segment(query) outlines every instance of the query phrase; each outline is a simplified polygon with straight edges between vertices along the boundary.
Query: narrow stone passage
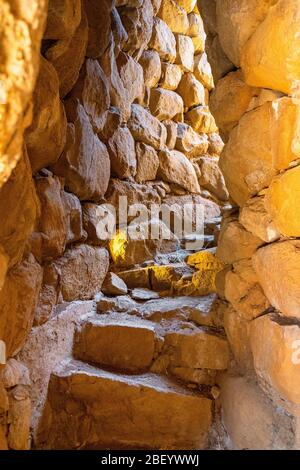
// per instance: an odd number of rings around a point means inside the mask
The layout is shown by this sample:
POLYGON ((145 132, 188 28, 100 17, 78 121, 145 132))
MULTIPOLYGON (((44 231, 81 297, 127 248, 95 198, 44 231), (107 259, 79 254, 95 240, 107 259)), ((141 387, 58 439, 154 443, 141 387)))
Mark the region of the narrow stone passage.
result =
POLYGON ((299 449, 300 364, 299 213, 300 125, 299 102, 300 78, 300 6, 297 0, 38 0, 31 2, 0 0, 0 445, 0 450, 62 449, 299 449))
POLYGON ((215 385, 217 373, 227 369, 229 360, 229 348, 218 312, 219 304, 215 291, 214 279, 219 266, 213 253, 214 249, 200 251, 194 254, 183 251, 181 264, 172 260, 178 261, 180 251, 159 257, 160 264, 151 264, 147 267, 137 266, 133 269, 109 275, 102 288, 106 294, 97 295, 96 310, 80 322, 74 337, 73 358, 62 361, 51 375, 47 401, 38 434, 37 447, 72 449, 84 448, 199 449, 208 447, 210 428, 213 422, 213 401, 219 392, 215 385), (127 295, 127 285, 130 289, 127 295))

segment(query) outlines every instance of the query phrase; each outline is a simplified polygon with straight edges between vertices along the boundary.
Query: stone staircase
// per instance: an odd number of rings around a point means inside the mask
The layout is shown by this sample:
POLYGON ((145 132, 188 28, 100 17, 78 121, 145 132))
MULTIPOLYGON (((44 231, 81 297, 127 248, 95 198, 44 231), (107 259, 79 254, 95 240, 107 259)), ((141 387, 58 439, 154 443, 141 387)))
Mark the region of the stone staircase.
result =
MULTIPOLYGON (((228 367, 229 349, 218 313, 218 301, 214 293, 189 296, 174 294, 173 283, 177 285, 185 278, 185 289, 197 270, 194 263, 189 265, 182 261, 179 268, 176 256, 173 264, 156 263, 149 266, 140 266, 119 275, 130 287, 126 295, 106 295, 102 293, 97 296, 95 311, 81 321, 74 337, 73 357, 62 361, 51 375, 47 399, 36 442, 37 448, 62 449, 202 449, 209 447, 209 434, 213 419, 216 374, 228 367), (162 277, 156 275, 160 268, 165 273, 162 277), (149 280, 149 268, 152 273, 151 286, 149 280)), ((203 271, 204 286, 208 283, 203 271)), ((169 262, 170 256, 163 260, 169 262)))

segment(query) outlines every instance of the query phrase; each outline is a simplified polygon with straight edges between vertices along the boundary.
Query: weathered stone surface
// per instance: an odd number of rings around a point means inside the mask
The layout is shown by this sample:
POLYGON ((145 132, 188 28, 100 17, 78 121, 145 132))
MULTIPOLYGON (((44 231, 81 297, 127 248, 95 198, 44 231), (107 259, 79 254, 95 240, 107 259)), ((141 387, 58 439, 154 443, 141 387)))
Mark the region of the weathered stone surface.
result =
MULTIPOLYGON (((191 37, 197 41, 197 47, 195 47, 195 48, 195 52, 199 52, 201 48, 201 52, 205 50, 205 46, 206 34, 205 34, 203 22, 201 17, 196 11, 189 13, 188 18, 189 26, 187 31, 187 35, 191 37)), ((194 41, 194 46, 195 46, 195 42, 194 41)))
POLYGON ((63 99, 75 84, 79 76, 79 73, 85 57, 88 40, 88 25, 86 15, 82 8, 81 17, 81 21, 79 25, 71 39, 69 37, 54 43, 54 45, 47 49, 45 55, 55 68, 58 75, 60 86, 60 94, 63 99))
POLYGON ((125 45, 128 40, 128 35, 122 23, 118 10, 114 7, 112 10, 111 15, 111 25, 114 38, 115 47, 114 52, 115 52, 115 56, 118 57, 119 53, 125 48, 125 45))
POLYGON ((135 140, 150 145, 158 150, 162 148, 166 144, 167 134, 165 126, 156 118, 151 115, 146 109, 139 105, 133 104, 131 108, 131 116, 128 122, 128 126, 135 140))
POLYGON ((127 95, 127 98, 129 103, 142 101, 144 94, 144 82, 143 69, 141 65, 128 54, 122 52, 118 56, 117 61, 117 65, 119 73, 120 78, 122 82, 127 95))
POLYGON ((43 324, 48 321, 51 317, 55 306, 61 299, 59 288, 59 282, 60 284, 59 276, 53 264, 46 264, 43 269, 43 279, 41 288, 39 294, 37 305, 34 314, 34 320, 33 325, 38 326, 43 324))
POLYGON ((224 143, 221 137, 218 133, 211 133, 208 137, 209 142, 208 153, 211 155, 216 156, 220 156, 220 155, 222 152, 224 147, 224 143))
POLYGON ((36 179, 36 189, 41 205, 41 214, 38 223, 39 236, 41 237, 41 255, 43 259, 50 259, 62 256, 65 249, 67 238, 67 221, 62 196, 63 190, 61 182, 59 178, 55 176, 47 175, 49 176, 38 176, 36 179))
MULTIPOLYGON (((218 126, 224 138, 227 141, 231 130, 237 125, 239 121, 249 108, 251 100, 259 92, 256 88, 251 87, 244 82, 242 70, 237 70, 239 71, 231 72, 219 80, 214 91, 212 93, 210 97, 210 108, 216 120, 218 126), (222 110, 226 109, 226 113, 222 110)), ((196 78, 200 79, 197 75, 197 71, 194 71, 196 78)))
POLYGON ((97 307, 97 313, 102 314, 110 313, 108 314, 117 313, 126 313, 136 315, 137 313, 137 303, 132 298, 127 295, 123 295, 115 297, 105 297, 101 293, 99 297, 100 298, 96 297, 97 307))
POLYGON ((31 402, 28 390, 25 389, 20 385, 11 390, 9 394, 9 403, 8 422, 9 420, 8 444, 9 448, 15 450, 29 450, 30 446, 30 434, 31 406, 31 402))
POLYGON ((117 179, 111 179, 109 185, 106 197, 107 202, 113 205, 117 209, 119 204, 119 200, 120 196, 126 196, 127 200, 128 206, 135 204, 144 204, 148 207, 152 203, 160 204, 161 199, 158 193, 155 188, 149 185, 143 184, 133 183, 126 181, 121 181, 117 179))
POLYGON ((98 292, 100 292, 104 279, 108 270, 109 258, 107 250, 102 248, 92 247, 88 245, 81 244, 67 250, 62 258, 56 260, 53 264, 60 277, 61 292, 65 301, 82 300, 90 300, 98 292))
POLYGON ((157 14, 160 8, 162 0, 152 0, 152 3, 154 15, 158 15, 157 14))
POLYGON ((265 201, 265 197, 256 197, 248 200, 245 204, 240 210, 239 221, 247 230, 264 241, 270 243, 276 241, 280 236, 279 232, 276 230, 275 225, 270 215, 266 210, 265 201))
POLYGON ((91 200, 96 201, 102 198, 107 189, 110 173, 110 161, 108 152, 106 147, 94 133, 88 117, 80 103, 76 103, 74 121, 68 124, 66 148, 58 161, 52 168, 54 173, 65 178, 66 188, 78 196, 80 200, 91 200))
POLYGON ((280 312, 285 316, 300 317, 300 289, 299 278, 300 274, 299 261, 299 241, 295 240, 290 240, 272 244, 258 250, 253 257, 253 265, 263 289, 270 303, 280 312))
POLYGON ((141 56, 139 62, 143 69, 144 75, 144 80, 145 86, 150 87, 155 87, 158 83, 160 79, 161 75, 161 64, 160 57, 157 51, 151 50, 145 50, 141 56))
POLYGON ((26 150, 23 150, 23 155, 13 172, 9 180, 4 184, 0 190, 0 212, 3 222, 0 227, 0 242, 9 258, 9 263, 8 268, 21 261, 27 239, 32 232, 34 228, 39 209, 37 196, 31 175, 31 169, 26 150))
MULTIPOLYGON (((266 16, 270 7, 277 1, 275 0, 265 0, 262 2, 259 0, 224 0, 217 0, 216 4, 217 24, 218 32, 220 39, 221 45, 226 54, 229 58, 236 66, 240 65, 241 54, 246 46, 247 42, 255 32, 266 16)), ((259 47, 264 47, 261 42, 259 47)))
POLYGON ((261 190, 269 185, 278 171, 288 167, 291 162, 296 159, 299 154, 297 139, 298 115, 297 106, 292 99, 287 97, 267 103, 245 114, 231 133, 229 140, 220 158, 220 166, 224 174, 227 186, 232 197, 241 206, 250 197, 257 194, 261 190), (233 175, 232 170, 233 166, 236 170, 233 175))
POLYGON ((110 139, 107 146, 110 158, 112 175, 118 177, 122 179, 128 178, 135 175, 137 163, 136 159, 135 144, 134 140, 128 128, 124 127, 119 127, 110 139))
POLYGON ((161 87, 168 90, 175 90, 177 89, 182 77, 183 72, 180 66, 176 64, 171 64, 163 61, 162 66, 162 71, 160 80, 159 85, 161 87))
POLYGON ((111 13, 113 5, 110 0, 104 0, 100 2, 96 0, 82 0, 87 17, 88 23, 88 38, 87 57, 96 58, 100 57, 108 46, 111 27, 111 13))
POLYGON ((171 151, 169 150, 165 150, 160 152, 159 156, 160 164, 158 172, 158 176, 162 178, 165 182, 174 183, 192 193, 199 193, 200 189, 197 177, 194 168, 192 164, 183 153, 175 150, 171 151))
POLYGON ((159 18, 154 18, 152 37, 149 43, 149 47, 157 51, 162 59, 168 61, 172 63, 176 60, 176 40, 174 35, 166 23, 159 18))
POLYGON ((208 148, 208 143, 207 138, 203 133, 202 135, 195 132, 192 127, 183 123, 179 123, 177 129, 176 149, 182 152, 190 158, 204 154, 208 148))
POLYGON ((9 259, 3 248, 0 245, 0 291, 2 289, 7 271, 9 259))
POLYGON ((55 315, 48 321, 42 325, 32 329, 22 350, 19 358, 22 362, 30 371, 31 384, 30 393, 32 403, 31 432, 35 440, 41 414, 44 408, 47 395, 49 379, 52 372, 62 360, 70 357, 72 353, 74 332, 76 326, 80 323, 81 319, 92 313, 93 309, 93 301, 65 303, 55 309, 55 315))
POLYGON ((178 240, 161 220, 152 220, 136 224, 131 224, 127 230, 120 229, 112 240, 110 240, 109 247, 111 256, 117 267, 129 267, 152 259, 158 252, 170 252, 175 251, 178 247, 178 240), (153 237, 155 233, 156 238, 153 237))
POLYGON ((265 206, 268 212, 269 216, 273 220, 273 225, 279 232, 285 236, 296 237, 300 236, 300 224, 298 218, 294 215, 299 213, 300 203, 300 198, 298 189, 299 185, 300 167, 298 166, 282 174, 273 180, 266 193, 265 206))
POLYGON ((41 62, 39 75, 33 96, 33 122, 26 132, 26 144, 33 173, 56 162, 63 150, 66 140, 66 129, 67 123, 63 106, 59 98, 59 83, 57 74, 51 63, 42 58, 41 62))
MULTIPOLYGON (((187 266, 183 263, 174 263, 176 264, 157 265, 151 266, 148 271, 149 281, 150 284, 155 291, 162 292, 164 291, 175 292, 176 288, 176 285, 180 283, 182 279, 187 277, 190 279, 191 275, 193 274, 194 270, 187 266)), ((161 305, 165 308, 164 304, 161 305)))
POLYGON ((6 344, 6 349, 7 357, 17 354, 23 345, 32 326, 34 312, 42 280, 42 269, 31 254, 30 256, 10 270, 6 277, 5 283, 0 293, 0 337, 6 344))
POLYGON ((194 47, 192 39, 190 37, 180 34, 176 35, 176 64, 181 65, 185 72, 192 72, 194 68, 194 47))
MULTIPOLYGON (((130 115, 130 107, 131 103, 129 94, 120 76, 118 67, 114 51, 114 47, 115 47, 113 35, 111 34, 110 43, 106 50, 99 60, 101 66, 109 82, 110 87, 110 91, 111 105, 119 109, 121 118, 121 121, 127 121, 130 115)), ((136 89, 131 82, 130 96, 136 89)), ((124 55, 120 62, 124 64, 124 55)), ((141 82, 138 80, 138 84, 141 82)))
MULTIPOLYGON (((292 0, 280 0, 278 1, 270 0, 265 4, 274 6, 268 10, 268 14, 258 27, 247 43, 242 51, 241 58, 241 64, 245 74, 246 82, 253 86, 257 86, 279 90, 287 94, 291 93, 295 89, 299 86, 300 73, 299 60, 299 38, 297 34, 299 29, 300 13, 298 5, 292 0), (264 51, 263 58, 260 51, 264 51)), ((253 10, 251 14, 256 14, 253 10)), ((256 4, 260 3, 255 1, 256 4)))
POLYGON ((88 202, 83 204, 82 208, 83 216, 83 223, 84 229, 87 234, 87 241, 93 245, 103 246, 107 240, 110 234, 109 227, 106 227, 105 223, 101 224, 103 220, 111 214, 110 209, 106 204, 102 204, 98 205, 93 203, 88 202), (107 232, 104 231, 105 228, 107 228, 107 232))
POLYGON ((80 202, 78 198, 74 194, 64 191, 62 194, 62 201, 63 201, 66 220, 67 225, 66 238, 67 243, 72 243, 82 241, 86 238, 86 234, 83 230, 82 214, 82 210, 80 202))
POLYGON ((184 106, 182 98, 176 92, 164 89, 165 88, 156 88, 151 90, 149 106, 151 112, 155 117, 161 121, 174 119, 176 121, 183 121, 183 116, 184 106))
POLYGON ((181 7, 185 9, 187 13, 190 13, 196 8, 197 0, 176 0, 176 1, 181 7))
POLYGON ((79 24, 81 20, 81 4, 80 0, 49 0, 46 29, 44 35, 44 39, 53 39, 51 40, 66 39, 72 37, 79 24))
POLYGON ((137 142, 136 145, 137 169, 136 177, 135 178, 138 183, 142 183, 148 181, 155 180, 156 176, 159 166, 159 159, 156 151, 150 146, 143 143, 137 142))
POLYGON ((185 284, 183 279, 182 285, 183 289, 178 285, 179 292, 183 293, 186 288, 186 295, 207 295, 216 292, 216 276, 219 271, 223 269, 223 265, 215 255, 208 250, 202 250, 189 256, 186 261, 189 266, 193 266, 197 271, 193 273, 189 286, 189 281, 185 284))
POLYGON ((130 8, 126 7, 120 9, 120 15, 124 26, 128 34, 128 40, 125 49, 131 53, 138 51, 139 56, 147 46, 151 38, 153 23, 153 9, 151 0, 144 0, 139 7, 135 8, 134 7, 130 8))
POLYGON ((250 258, 257 249, 264 244, 262 240, 246 230, 244 228, 239 222, 232 217, 223 219, 220 232, 217 251, 217 255, 222 262, 226 264, 230 264, 243 259, 250 258))
POLYGON ((193 127, 194 130, 199 133, 206 133, 210 134, 218 131, 214 118, 210 112, 208 106, 196 106, 190 110, 185 116, 186 122, 193 127))
POLYGON ((216 196, 219 200, 224 201, 228 200, 229 195, 225 183, 224 178, 222 174, 218 165, 218 158, 209 156, 203 156, 196 160, 198 165, 199 165, 201 176, 199 179, 200 186, 206 189, 216 196))
POLYGON ((169 27, 173 33, 183 34, 187 33, 189 27, 189 23, 187 13, 175 0, 162 0, 161 7, 158 13, 158 17, 160 17, 169 27))
MULTIPOLYGON (((183 196, 168 196, 163 199, 163 203, 169 206, 174 206, 175 211, 182 211, 185 204, 196 204, 203 205, 204 212, 204 216, 205 220, 209 220, 220 216, 220 207, 215 203, 198 195, 185 195, 183 196)), ((195 220, 192 221, 195 223, 195 220)))
POLYGON ((167 132, 167 137, 166 144, 169 149, 172 150, 175 148, 177 137, 177 123, 171 120, 167 120, 162 123, 165 125, 167 132))
POLYGON ((167 332, 164 336, 164 346, 162 352, 162 356, 166 356, 167 360, 172 367, 188 367, 196 369, 212 369, 223 370, 227 368, 229 359, 229 351, 228 344, 225 338, 220 336, 215 335, 211 332, 202 328, 189 326, 178 331, 167 332))
POLYGON ((188 109, 200 105, 205 105, 205 91, 203 86, 195 77, 192 73, 186 73, 183 77, 178 87, 178 92, 183 99, 185 107, 188 109))
POLYGON ((47 4, 46 0, 41 0, 25 5, 20 2, 13 8, 10 1, 4 0, 1 4, 0 8, 1 24, 0 28, 1 42, 0 50, 1 60, 1 71, 0 75, 1 85, 0 97, 1 107, 0 132, 0 188, 6 182, 23 153, 23 131, 30 123, 29 105, 37 77, 40 57, 40 42, 44 30, 47 11, 47 4))
POLYGON ((159 297, 159 293, 156 292, 146 288, 133 288, 130 294, 133 299, 135 300, 142 301, 146 301, 156 299, 160 298, 159 297))
POLYGON ((212 35, 216 35, 217 33, 217 29, 216 8, 216 0, 202 0, 200 5, 201 15, 204 21, 206 30, 212 35))
POLYGON ((113 374, 73 361, 58 371, 52 376, 48 406, 53 406, 55 410, 52 430, 44 426, 44 432, 40 437, 40 447, 57 448, 77 448, 79 442, 84 442, 86 448, 102 448, 123 447, 135 449, 140 448, 193 449, 206 447, 207 433, 211 423, 211 400, 180 387, 167 380, 154 374, 147 374, 135 377, 113 374), (68 432, 71 416, 62 412, 66 405, 60 409, 59 405, 54 403, 54 397, 61 394, 65 396, 66 390, 71 400, 70 404, 77 406, 81 403, 94 401, 93 410, 89 407, 91 415, 85 410, 87 424, 92 418, 95 434, 89 435, 89 425, 83 427, 81 411, 76 413, 72 405, 72 433, 68 432), (102 432, 104 423, 109 423, 106 433, 102 432), (115 419, 115 415, 124 416, 124 420, 115 419), (153 406, 157 410, 153 422, 153 406), (184 411, 178 414, 178 408, 184 411), (61 440, 58 436, 65 436, 61 440), (105 402, 107 407, 102 407, 105 402), (134 423, 130 417, 134 417, 134 423))
MULTIPOLYGON (((183 321, 190 320, 200 326, 219 326, 218 322, 214 294, 209 296, 193 297, 186 296, 174 297, 165 297, 148 301, 143 304, 134 301, 131 297, 125 296, 121 296, 113 298, 103 298, 98 301, 97 306, 98 313, 121 312, 126 312, 130 314, 137 315, 154 322, 159 322, 166 320, 178 319, 183 321)), ((185 265, 185 269, 177 267, 177 274, 174 265, 166 267, 163 266, 155 267, 155 275, 158 271, 162 275, 160 279, 161 284, 154 287, 160 291, 165 289, 166 283, 163 287, 163 279, 170 286, 172 282, 180 279, 187 270, 185 265), (161 273, 164 267, 164 274, 161 273), (165 275, 169 275, 169 280, 165 275)), ((148 268, 138 268, 128 271, 124 271, 118 274, 126 280, 126 283, 133 288, 141 281, 141 276, 145 277, 154 273, 154 268, 150 267, 148 268)))
POLYGON ((109 272, 106 276, 102 285, 102 293, 103 291, 105 295, 120 295, 127 294, 127 287, 124 281, 118 276, 114 273, 113 272, 109 272))
MULTIPOLYGON (((70 97, 74 100, 78 99, 83 106, 85 111, 89 117, 94 128, 98 133, 102 130, 106 122, 106 115, 110 105, 109 83, 102 69, 97 60, 87 59, 82 68, 81 69, 80 76, 75 86, 72 90, 70 97)), ((67 103, 67 115, 68 113, 68 101, 67 103)), ((75 102, 70 105, 76 106, 75 102)))
POLYGON ((274 450, 283 449, 285 450, 293 448, 295 438, 293 433, 294 421, 292 417, 285 413, 282 408, 274 406, 268 398, 261 390, 256 383, 239 376, 232 376, 222 377, 221 384, 221 392, 222 414, 225 426, 235 448, 241 450, 274 450))
POLYGON ((212 90, 214 87, 214 82, 212 74, 211 67, 208 61, 206 53, 203 52, 202 54, 199 54, 194 57, 194 71, 193 71, 196 78, 198 80, 203 84, 203 86, 209 90, 212 90))
POLYGON ((299 325, 284 321, 283 317, 269 315, 265 315, 252 322, 250 335, 255 369, 258 375, 269 387, 273 387, 279 394, 283 398, 297 404, 300 404, 299 382, 300 378, 299 373, 300 364, 299 355, 299 325))
POLYGON ((7 389, 14 387, 18 385, 23 385, 25 386, 30 384, 29 372, 26 366, 20 362, 13 358, 7 360, 6 364, 0 374, 1 379, 3 386, 7 389))
POLYGON ((250 328, 251 322, 246 319, 243 314, 241 314, 235 310, 232 306, 224 306, 224 327, 230 347, 239 370, 244 373, 249 371, 253 372, 253 360, 250 342, 250 328))
POLYGON ((261 287, 256 273, 253 268, 251 260, 243 260, 233 264, 232 270, 228 272, 225 277, 225 297, 232 305, 236 311, 243 315, 244 318, 251 320, 262 314, 270 307, 270 303, 265 296, 261 287))
POLYGON ((98 135, 104 142, 106 142, 112 137, 114 133, 122 124, 122 116, 119 108, 115 107, 116 106, 111 106, 107 112, 106 115, 106 122, 104 127, 98 135))
POLYGON ((155 353, 155 324, 135 317, 124 314, 113 314, 109 315, 98 315, 83 323, 76 336, 75 343, 75 357, 86 362, 90 362, 123 371, 134 372, 145 371, 150 367, 155 353))
POLYGON ((211 66, 215 84, 217 84, 218 80, 225 76, 228 72, 235 70, 235 66, 228 58, 224 52, 220 44, 219 37, 218 35, 208 35, 206 42, 206 49, 208 57, 209 62, 211 66))

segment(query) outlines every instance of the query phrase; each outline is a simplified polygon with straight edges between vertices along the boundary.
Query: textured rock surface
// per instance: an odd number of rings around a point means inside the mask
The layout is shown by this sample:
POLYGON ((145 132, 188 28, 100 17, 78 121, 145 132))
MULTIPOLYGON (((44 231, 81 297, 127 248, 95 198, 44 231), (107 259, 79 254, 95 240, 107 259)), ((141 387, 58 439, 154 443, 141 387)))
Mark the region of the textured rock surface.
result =
POLYGON ((66 142, 66 120, 64 108, 59 98, 59 82, 57 74, 53 66, 46 60, 42 59, 38 78, 33 97, 34 102, 33 121, 26 133, 26 144, 33 173, 34 172, 55 163, 62 152, 66 142))
POLYGON ((273 180, 266 194, 266 200, 265 205, 269 215, 273 222, 274 227, 284 236, 297 237, 300 235, 300 225, 297 216, 295 217, 299 210, 300 205, 299 192, 297 190, 300 172, 300 168, 299 166, 286 172, 277 178, 273 180))
POLYGON ((299 7, 293 0, 279 0, 277 3, 271 0, 265 4, 275 4, 274 7, 269 9, 264 21, 261 22, 243 49, 241 57, 241 64, 245 72, 246 81, 251 85, 274 89, 282 91, 288 94, 298 87, 300 77, 299 60, 299 39, 296 33, 298 31, 300 18, 299 7), (264 51, 263 60, 260 51, 264 51))
POLYGON ((5 223, 1 224, 0 233, 0 242, 9 258, 9 266, 12 266, 21 261, 27 239, 33 230, 39 211, 38 202, 34 185, 31 176, 31 171, 30 164, 25 150, 22 157, 14 170, 10 179, 4 184, 0 190, 0 213, 5 223))
POLYGON ((10 2, 5 0, 1 4, 0 8, 1 22, 0 32, 2 40, 1 39, 0 53, 3 58, 0 72, 1 88, 0 94, 1 112, 0 135, 0 188, 6 182, 23 153, 23 141, 22 137, 24 129, 30 124, 28 109, 38 73, 39 61, 39 47, 45 25, 47 4, 46 0, 39 0, 25 7, 20 4, 16 8, 12 8, 10 2), (10 106, 13 101, 14 106, 10 106))
POLYGON ((20 264, 14 267, 8 274, 3 287, 0 293, 0 337, 6 342, 6 347, 7 357, 10 357, 18 353, 24 344, 27 336, 32 326, 34 313, 42 280, 42 269, 31 255, 20 264))
POLYGON ((186 158, 184 154, 175 150, 171 151, 167 150, 165 151, 161 151, 159 155, 160 164, 159 167, 159 175, 164 181, 177 184, 192 193, 200 193, 200 188, 194 168, 190 161, 186 158))
POLYGON ((151 364, 155 351, 155 325, 149 322, 134 318, 123 314, 118 316, 104 315, 98 316, 86 322, 77 334, 77 338, 75 346, 75 356, 79 359, 84 361, 102 365, 129 372, 135 372, 147 370, 151 364))
POLYGON ((109 259, 107 249, 92 247, 88 245, 79 245, 75 247, 68 249, 63 257, 54 262, 54 266, 60 277, 61 289, 62 296, 65 301, 70 301, 78 299, 83 300, 90 300, 96 293, 100 291, 108 269, 109 259))
POLYGON ((294 403, 299 404, 300 400, 299 387, 299 325, 286 322, 280 317, 274 317, 267 315, 255 320, 251 326, 251 346, 253 354, 255 368, 258 375, 267 385, 275 389, 281 397, 294 403))
POLYGON ((292 429, 295 425, 293 418, 287 414, 279 407, 274 406, 267 396, 264 395, 257 384, 238 376, 230 376, 223 379, 221 383, 221 400, 224 411, 223 412, 224 422, 236 449, 268 450, 289 449, 293 448, 295 439, 292 429))
MULTIPOLYGON (((156 448, 161 447, 173 449, 188 448, 200 448, 206 446, 206 434, 211 422, 211 401, 179 387, 173 386, 166 380, 151 374, 137 377, 111 374, 77 362, 71 362, 53 376, 50 387, 54 394, 58 392, 64 394, 67 389, 72 403, 78 404, 83 400, 94 401, 95 416, 87 416, 86 421, 94 420, 95 434, 89 435, 89 426, 85 427, 85 447, 90 448, 124 447, 129 448, 156 448), (137 426, 129 419, 125 418, 127 409, 141 425, 137 426), (124 422, 114 421, 114 416, 120 412, 124 418, 124 422), (101 431, 104 422, 109 423, 105 436, 101 431), (102 403, 110 404, 108 416, 102 403), (153 421, 153 407, 156 407, 155 421, 153 421), (175 413, 177 409, 185 410, 182 414, 175 413)), ((59 439, 59 434, 53 433, 45 427, 44 432, 40 437, 40 444, 44 447, 69 448, 76 448, 78 440, 77 433, 82 434, 82 418, 77 414, 72 417, 74 435, 74 439, 70 434, 67 441, 59 439)), ((56 421, 51 422, 64 433, 68 426, 70 417, 65 417, 53 402, 50 394, 49 406, 54 406, 56 421)))
POLYGON ((75 110, 74 122, 68 124, 66 148, 58 161, 53 167, 54 173, 65 178, 67 188, 75 194, 82 200, 99 200, 105 193, 108 187, 110 172, 110 161, 108 152, 106 147, 94 133, 92 126, 82 105, 77 103, 75 110))
POLYGON ((299 271, 299 265, 298 261, 299 251, 299 240, 290 240, 278 243, 274 243, 260 249, 253 257, 253 264, 265 293, 271 304, 285 316, 299 317, 300 313, 299 271))
POLYGON ((2 0, 1 6, 0 127, 0 337, 6 342, 8 364, 0 369, 0 448, 28 449, 32 435, 36 448, 173 448, 299 448, 298 338, 299 296, 298 256, 299 212, 299 7, 294 0, 200 0, 157 0, 50 0, 46 23, 46 2, 38 0, 30 5, 2 0), (126 223, 146 234, 150 220, 156 220, 155 231, 165 228, 170 240, 134 239, 126 223), (189 213, 189 228, 177 237, 176 224, 186 204, 199 204, 206 217, 201 228, 202 214, 189 213), (113 214, 120 216, 119 197, 127 198, 130 211, 111 225, 113 214), (162 203, 171 214, 166 228, 162 223, 162 203), (75 350, 84 363, 67 363, 75 350), (48 399, 45 405, 49 378, 53 372, 48 399), (218 371, 228 369, 224 383, 218 371), (117 368, 119 372, 103 372, 101 368, 117 368), (73 337, 75 326, 79 327, 76 344, 73 337), (98 363, 91 369, 85 362, 98 363), (220 215, 226 215, 220 228, 220 215))

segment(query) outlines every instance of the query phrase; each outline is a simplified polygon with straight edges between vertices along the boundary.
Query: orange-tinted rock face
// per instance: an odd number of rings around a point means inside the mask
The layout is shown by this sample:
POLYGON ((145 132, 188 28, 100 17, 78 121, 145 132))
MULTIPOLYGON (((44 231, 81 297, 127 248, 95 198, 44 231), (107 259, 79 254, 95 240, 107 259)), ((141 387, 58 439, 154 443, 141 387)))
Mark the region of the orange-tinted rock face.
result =
POLYGON ((207 442, 214 410, 220 410, 229 438, 220 444, 240 448, 299 448, 297 423, 300 401, 298 389, 299 245, 299 52, 299 5, 294 0, 102 0, 62 0, 36 1, 32 6, 2 0, 0 14, 0 152, 0 448, 25 449, 29 447, 29 422, 34 416, 34 445, 46 448, 94 448, 123 446, 131 448, 204 448, 215 443, 207 442), (122 211, 119 199, 127 201, 129 212, 122 211), (192 204, 200 206, 199 212, 186 208, 192 204), (220 226, 220 214, 230 209, 220 226), (180 228, 182 214, 189 220, 180 228), (73 349, 78 361, 70 361, 73 349), (225 375, 217 389, 221 370, 225 375))
POLYGON ((297 421, 299 410, 298 378, 299 304, 298 241, 299 233, 299 162, 299 56, 298 36, 300 8, 296 2, 279 0, 252 1, 236 0, 209 2, 203 0, 208 36, 207 56, 211 61, 216 87, 211 96, 211 108, 226 144, 220 156, 220 164, 230 196, 238 207, 224 219, 218 241, 218 255, 228 266, 217 276, 217 285, 220 296, 228 302, 224 306, 224 325, 235 360, 233 367, 246 377, 231 377, 224 381, 222 401, 224 424, 236 448, 299 448, 297 421), (273 438, 261 422, 272 424, 280 432, 273 438), (224 56, 239 68, 233 72, 226 71, 224 56), (219 66, 214 66, 217 57, 219 66))

